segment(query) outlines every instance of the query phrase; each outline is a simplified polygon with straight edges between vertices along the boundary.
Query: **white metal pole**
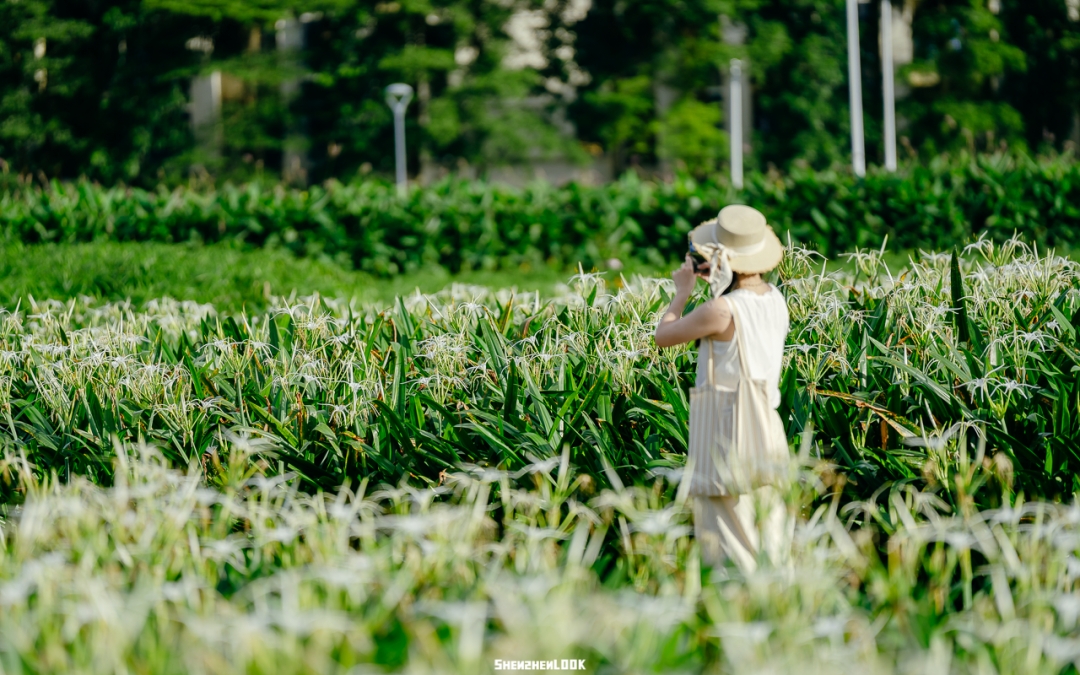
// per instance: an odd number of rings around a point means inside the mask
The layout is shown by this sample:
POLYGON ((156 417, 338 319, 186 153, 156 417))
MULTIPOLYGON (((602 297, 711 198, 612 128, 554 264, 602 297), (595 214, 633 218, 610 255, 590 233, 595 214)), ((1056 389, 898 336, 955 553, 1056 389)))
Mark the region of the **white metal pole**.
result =
POLYGON ((407 175, 405 137, 405 113, 413 94, 412 86, 401 83, 395 83, 386 88, 386 102, 392 110, 394 118, 395 152, 396 185, 400 195, 404 195, 407 190, 407 175))
POLYGON ((407 184, 406 157, 404 120, 404 111, 403 106, 398 106, 394 110, 395 152, 396 176, 396 182, 399 192, 404 192, 407 184))
POLYGON ((731 122, 730 145, 731 171, 731 178, 733 186, 737 189, 743 189, 743 83, 741 61, 737 59, 733 59, 730 64, 730 89, 729 93, 731 122))
POLYGON ((881 11, 882 49, 883 78, 885 162, 886 170, 894 173, 897 169, 895 90, 895 74, 894 69, 892 24, 893 12, 891 0, 881 0, 881 11))
POLYGON ((866 171, 863 120, 861 78, 861 66, 859 37, 858 0, 847 0, 847 17, 850 105, 853 166, 856 176, 864 177, 866 171))

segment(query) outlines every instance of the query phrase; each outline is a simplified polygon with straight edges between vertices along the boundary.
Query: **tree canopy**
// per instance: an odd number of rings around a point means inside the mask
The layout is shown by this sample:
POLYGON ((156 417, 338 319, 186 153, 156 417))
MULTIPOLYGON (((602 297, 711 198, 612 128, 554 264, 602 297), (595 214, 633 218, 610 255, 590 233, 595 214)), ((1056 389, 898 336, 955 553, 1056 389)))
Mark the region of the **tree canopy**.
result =
MULTIPOLYGON (((845 0, 312 0, 304 4, 291 0, 0 0, 0 171, 147 184, 185 179, 195 167, 218 178, 276 177, 289 133, 305 138, 310 180, 393 170, 392 116, 382 97, 387 84, 406 81, 417 91, 407 117, 411 172, 486 168, 556 157, 576 160, 603 153, 614 171, 674 161, 701 175, 721 170, 727 154, 722 72, 733 57, 747 60, 753 92, 752 168, 825 167, 844 162, 849 154, 845 0), (223 72, 220 151, 210 155, 197 143, 189 121, 190 81, 213 71, 223 72), (303 47, 294 52, 278 48, 276 35, 286 20, 303 32, 303 47)), ((893 0, 911 20, 912 60, 898 67, 902 155, 925 158, 947 150, 1064 150, 1080 127, 1080 9, 1063 0, 893 0)), ((859 4, 869 160, 881 161, 880 3, 859 4)))

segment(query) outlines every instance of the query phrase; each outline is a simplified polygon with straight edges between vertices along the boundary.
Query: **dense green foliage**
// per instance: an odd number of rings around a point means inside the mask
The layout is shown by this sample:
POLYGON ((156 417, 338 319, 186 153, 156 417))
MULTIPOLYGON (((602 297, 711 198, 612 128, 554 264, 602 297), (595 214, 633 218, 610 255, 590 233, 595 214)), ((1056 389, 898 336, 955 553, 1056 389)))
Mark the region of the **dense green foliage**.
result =
POLYGON ((797 172, 788 176, 752 175, 741 193, 720 182, 698 182, 685 178, 672 183, 643 182, 632 175, 603 187, 572 186, 556 189, 540 183, 522 191, 493 184, 449 180, 400 200, 387 183, 329 184, 304 191, 246 185, 206 192, 101 188, 85 182, 11 191, 0 195, 0 228, 7 240, 26 243, 106 240, 176 242, 230 240, 253 246, 284 247, 301 255, 329 257, 347 267, 379 275, 414 273, 422 267, 441 266, 451 271, 556 267, 607 267, 607 260, 640 261, 657 267, 681 258, 688 230, 732 202, 751 203, 763 211, 781 236, 833 257, 858 247, 879 248, 887 235, 890 249, 903 250, 962 247, 980 235, 1003 242, 1015 233, 1038 246, 1080 247, 1080 168, 1070 163, 1013 162, 1002 159, 952 165, 939 163, 898 176, 875 172, 859 182, 842 173, 797 172))
MULTIPOLYGON (((850 157, 845 1, 841 0, 698 0, 691 2, 628 2, 597 0, 584 20, 575 27, 578 64, 592 77, 571 109, 581 137, 623 155, 614 157, 617 166, 625 166, 629 154, 662 154, 664 133, 668 118, 704 103, 717 107, 719 72, 734 57, 749 59, 755 100, 751 165, 788 167, 805 163, 821 168, 850 157), (746 25, 745 45, 723 44, 718 14, 746 25), (666 114, 657 109, 654 85, 661 82, 673 87, 678 98, 666 114)), ((924 160, 945 149, 996 150, 1003 144, 1018 148, 1060 147, 1074 128, 1073 116, 1080 107, 1080 22, 1068 20, 1066 3, 1058 0, 1002 0, 998 14, 984 0, 897 0, 892 4, 912 18, 913 62, 897 68, 901 143, 907 157, 920 156, 924 160)), ((881 58, 879 52, 880 2, 860 3, 862 66, 867 148, 871 162, 883 163, 881 58)), ((692 169, 703 174, 716 168, 716 159, 676 153, 692 169)), ((707 132, 682 131, 682 145, 716 146, 707 132)))
POLYGON ((196 72, 194 57, 183 48, 192 31, 205 30, 209 23, 147 9, 143 3, 133 0, 105 3, 90 3, 61 0, 28 0, 0 3, 0 170, 74 177, 83 173, 108 182, 138 180, 153 181, 168 160, 188 150, 191 142, 184 108, 188 78, 196 72))
MULTIPOLYGON (((222 180, 279 175, 286 143, 306 152, 313 181, 393 170, 391 116, 381 94, 388 83, 402 80, 418 93, 407 117, 411 171, 428 179, 438 171, 530 161, 554 154, 574 160, 604 151, 617 174, 628 166, 680 161, 699 177, 719 171, 726 152, 720 72, 734 56, 749 59, 754 95, 751 167, 829 166, 849 156, 844 0, 593 0, 585 12, 582 3, 569 0, 355 2, 351 0, 267 0, 263 2, 155 0, 89 4, 70 0, 26 0, 0 3, 0 165, 15 173, 151 185, 182 180, 189 169, 222 180), (224 73, 221 146, 215 153, 196 147, 185 110, 190 77, 215 71, 224 73), (278 49, 276 24, 295 19, 306 45, 296 53, 278 49), (723 41, 723 22, 746 27, 743 45, 723 41), (536 39, 528 50, 511 40, 512 25, 536 39)), ((901 126, 904 156, 926 159, 944 150, 1063 149, 1080 110, 1080 21, 1070 19, 1066 0, 1001 0, 996 15, 987 0, 908 0, 901 4, 912 19, 914 62, 899 68, 901 126)), ((879 3, 860 3, 867 140, 871 162, 881 161, 879 3)))

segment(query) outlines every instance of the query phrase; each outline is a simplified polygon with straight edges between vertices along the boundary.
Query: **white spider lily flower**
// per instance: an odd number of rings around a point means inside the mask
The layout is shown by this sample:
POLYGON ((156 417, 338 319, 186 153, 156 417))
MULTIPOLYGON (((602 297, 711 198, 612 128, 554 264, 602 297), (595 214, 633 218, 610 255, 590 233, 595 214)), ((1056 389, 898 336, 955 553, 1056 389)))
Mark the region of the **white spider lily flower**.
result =
POLYGON ((675 525, 674 522, 681 513, 673 506, 668 506, 661 510, 648 511, 631 517, 630 529, 635 532, 639 532, 649 535, 656 535, 681 536, 689 532, 691 528, 681 525, 675 525))
POLYGON ((203 412, 218 411, 222 410, 222 405, 230 402, 220 397, 212 397, 201 400, 193 400, 187 402, 187 406, 192 409, 196 409, 203 412))
POLYGON ((964 387, 968 390, 969 395, 973 395, 975 391, 981 391, 985 397, 989 397, 989 390, 988 388, 991 382, 989 378, 984 377, 980 378, 975 378, 961 384, 964 387))
POLYGON ((464 462, 461 466, 461 472, 456 472, 449 474, 452 477, 456 476, 460 477, 469 476, 475 477, 480 483, 495 483, 510 478, 510 473, 507 471, 488 466, 480 466, 472 463, 464 462))
POLYGON ((979 240, 973 243, 968 245, 963 248, 963 253, 967 254, 972 251, 976 251, 980 253, 985 253, 988 249, 993 250, 993 242, 982 235, 979 240))
POLYGON ((649 475, 653 477, 660 477, 672 484, 678 484, 684 479, 686 471, 684 467, 660 467, 648 470, 649 475))
POLYGON ((269 439, 259 436, 253 436, 247 431, 239 433, 229 431, 224 435, 229 445, 247 454, 262 454, 273 453, 276 449, 275 444, 269 439))
POLYGON ((569 278, 569 282, 572 284, 576 283, 582 286, 587 283, 598 284, 602 284, 604 281, 604 273, 600 272, 587 273, 582 271, 577 274, 573 275, 569 278))
POLYGON ((263 341, 248 339, 243 342, 244 345, 256 352, 269 353, 271 346, 269 343, 263 341))
POLYGON ((926 252, 919 248, 919 255, 933 266, 948 264, 951 260, 951 254, 944 252, 926 252))
POLYGON ((298 529, 286 526, 281 526, 268 530, 262 531, 258 531, 256 535, 256 545, 265 545, 271 543, 290 543, 296 539, 300 533, 298 529))
POLYGON ((1037 389, 1036 385, 1033 385, 1022 383, 1012 380, 1001 380, 1003 381, 996 382, 994 388, 996 392, 999 389, 1005 389, 1006 393, 1010 394, 1015 391, 1020 391, 1022 392, 1026 389, 1037 389))
POLYGON ((213 349, 223 353, 229 351, 239 343, 229 339, 221 338, 206 343, 199 347, 198 351, 213 349))
POLYGON ((1012 299, 1016 301, 1023 300, 1028 300, 1033 299, 1038 296, 1035 292, 1029 289, 1022 289, 1017 291, 1012 294, 1012 299))
POLYGON ((44 355, 53 356, 61 356, 70 353, 71 349, 68 345, 50 344, 37 344, 33 346, 35 350, 44 355))
POLYGON ((332 424, 342 422, 349 410, 349 406, 347 405, 325 403, 322 405, 330 411, 330 420, 332 424))
POLYGON ((1015 335, 1028 344, 1037 343, 1041 349, 1045 349, 1045 345, 1043 341, 1048 337, 1046 334, 1040 331, 1034 331, 1030 332, 1019 332, 1015 335))
POLYGON ((238 562, 242 555, 243 550, 250 547, 250 543, 245 538, 238 536, 234 536, 229 538, 210 541, 203 545, 203 549, 204 553, 209 552, 209 557, 217 560, 238 562))
POLYGON ((509 529, 523 534, 528 541, 533 542, 537 542, 547 540, 562 540, 568 538, 568 534, 556 528, 550 527, 545 528, 522 524, 517 522, 512 522, 508 524, 509 529))
POLYGON ((479 303, 475 302, 466 302, 458 305, 456 308, 471 317, 475 317, 486 311, 485 307, 479 303))
POLYGON ((25 358, 26 352, 23 350, 0 350, 0 360, 7 364, 10 364, 22 359, 25 358))
POLYGON ((947 443, 964 425, 959 422, 940 432, 935 432, 931 435, 924 435, 920 437, 903 438, 902 442, 909 447, 926 447, 938 450, 944 447, 947 443))
POLYGON ((430 533, 441 531, 448 522, 447 514, 436 512, 432 513, 410 514, 392 514, 381 516, 376 519, 376 525, 379 529, 402 534, 416 538, 424 537, 430 533))
POLYGON ((557 456, 541 460, 529 455, 532 462, 516 472, 512 473, 510 476, 516 479, 526 474, 537 474, 535 473, 547 474, 559 465, 561 458, 557 456))

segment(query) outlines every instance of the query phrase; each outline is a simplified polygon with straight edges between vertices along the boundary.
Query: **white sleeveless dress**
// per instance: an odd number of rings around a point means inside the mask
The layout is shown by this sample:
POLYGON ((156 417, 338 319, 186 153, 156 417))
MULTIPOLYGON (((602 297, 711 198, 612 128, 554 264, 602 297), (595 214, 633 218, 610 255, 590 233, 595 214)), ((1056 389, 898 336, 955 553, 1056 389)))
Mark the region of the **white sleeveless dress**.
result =
MULTIPOLYGON (((741 321, 751 378, 766 381, 770 405, 775 409, 781 403, 779 387, 785 343, 790 327, 790 320, 785 298, 777 287, 772 286, 769 292, 760 294, 742 288, 722 296, 737 309, 737 320, 741 321)), ((732 391, 737 389, 740 377, 740 360, 737 345, 734 338, 730 341, 703 340, 698 355, 696 387, 708 384, 708 356, 705 345, 713 345, 714 383, 732 391)), ((713 477, 694 471, 689 491, 690 495, 715 496, 723 494, 713 477)), ((731 434, 735 410, 721 411, 720 432, 731 434)))

